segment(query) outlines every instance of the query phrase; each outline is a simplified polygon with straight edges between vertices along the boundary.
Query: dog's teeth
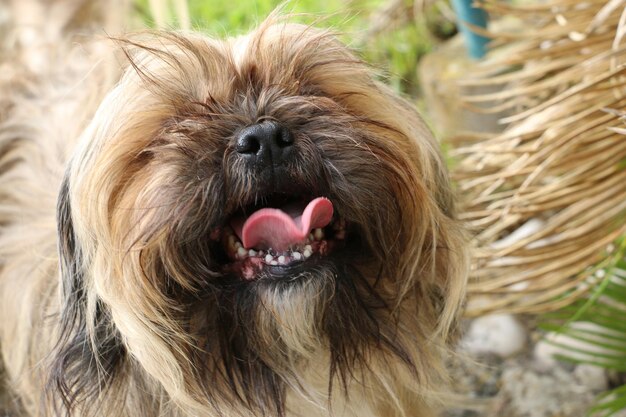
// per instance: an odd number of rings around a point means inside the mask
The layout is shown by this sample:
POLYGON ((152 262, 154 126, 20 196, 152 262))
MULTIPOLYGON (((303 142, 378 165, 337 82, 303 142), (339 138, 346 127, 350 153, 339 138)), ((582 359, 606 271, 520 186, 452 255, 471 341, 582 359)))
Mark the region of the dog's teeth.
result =
POLYGON ((268 253, 265 257, 265 262, 267 263, 271 263, 273 260, 273 256, 269 254, 268 253))
POLYGON ((237 250, 237 256, 241 258, 244 258, 248 253, 248 251, 244 248, 240 246, 239 246, 237 250))
POLYGON ((307 239, 307 243, 308 243, 312 242, 315 238, 314 234, 312 233, 310 233, 307 239))
POLYGON ((278 263, 281 264, 285 264, 286 260, 285 256, 282 255, 278 257, 278 263))
POLYGON ((312 253, 312 246, 307 244, 307 245, 304 246, 304 250, 307 251, 307 250, 312 253))
POLYGON ((278 264, 278 262, 274 260, 269 263, 273 266, 279 265, 278 264))
POLYGON ((324 236, 323 230, 320 228, 316 228, 313 233, 314 239, 318 241, 322 239, 324 236))
POLYGON ((292 254, 293 259, 296 260, 301 260, 302 256, 302 254, 300 252, 294 251, 292 254))
POLYGON ((257 252, 255 250, 251 249, 248 251, 248 255, 251 257, 253 257, 257 255, 257 252))
MULTIPOLYGON (((312 255, 312 251, 310 249, 306 249, 306 247, 303 253, 304 258, 308 258, 312 255)), ((310 247, 308 244, 307 246, 310 248, 310 247)))
POLYGON ((235 246, 238 250, 239 249, 243 247, 241 242, 237 241, 235 242, 235 246))

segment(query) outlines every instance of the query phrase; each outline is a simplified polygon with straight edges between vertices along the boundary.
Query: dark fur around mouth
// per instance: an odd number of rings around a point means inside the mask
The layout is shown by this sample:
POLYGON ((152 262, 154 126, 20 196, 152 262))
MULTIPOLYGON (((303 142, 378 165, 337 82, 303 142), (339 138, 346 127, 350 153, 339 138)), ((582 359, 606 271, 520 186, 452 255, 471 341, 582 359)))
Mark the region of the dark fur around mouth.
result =
MULTIPOLYGON (((381 329, 376 317, 376 311, 385 311, 386 305, 373 288, 368 285, 358 271, 346 264, 323 260, 289 275, 275 274, 271 280, 259 280, 249 285, 242 285, 241 281, 233 281, 233 286, 224 290, 219 299, 227 304, 220 307, 218 315, 206 315, 215 318, 215 322, 200 332, 209 334, 215 329, 221 337, 206 339, 205 350, 221 357, 224 363, 225 375, 215 374, 215 369, 205 369, 206 374, 199 376, 199 380, 212 381, 222 379, 229 392, 217 393, 221 396, 232 395, 233 390, 247 403, 271 415, 281 415, 284 411, 283 406, 286 384, 293 376, 275 374, 276 366, 284 361, 295 359, 288 353, 291 347, 283 342, 282 330, 276 327, 277 323, 267 327, 249 325, 267 319, 264 306, 268 298, 277 298, 283 308, 291 308, 296 303, 317 298, 318 306, 320 333, 318 337, 327 343, 331 353, 330 384, 337 378, 346 391, 354 374, 364 371, 362 367, 370 349, 403 350, 387 329, 381 329), (274 335, 276 343, 270 347, 262 341, 267 335, 267 331, 274 335), (338 315, 349 321, 340 324, 337 320, 338 315), (348 317, 346 311, 353 312, 348 317), (264 381, 261 385, 255 381, 264 381)), ((308 362, 304 356, 297 361, 304 365, 308 362)), ((404 360, 413 368, 410 357, 406 356, 404 360)), ((312 351, 320 348, 314 345, 309 347, 312 351)), ((215 391, 207 387, 207 391, 214 395, 215 391)))

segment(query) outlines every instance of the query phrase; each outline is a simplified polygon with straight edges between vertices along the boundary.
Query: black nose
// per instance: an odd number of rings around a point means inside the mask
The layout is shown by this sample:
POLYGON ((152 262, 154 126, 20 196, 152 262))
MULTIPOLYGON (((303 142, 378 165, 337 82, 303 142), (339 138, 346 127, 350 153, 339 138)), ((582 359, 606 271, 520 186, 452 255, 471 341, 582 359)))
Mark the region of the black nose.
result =
POLYGON ((278 166, 284 164, 290 157, 293 150, 294 139, 290 131, 282 125, 273 121, 267 121, 249 126, 241 130, 237 136, 236 147, 236 151, 243 157, 256 164, 267 166, 278 166))

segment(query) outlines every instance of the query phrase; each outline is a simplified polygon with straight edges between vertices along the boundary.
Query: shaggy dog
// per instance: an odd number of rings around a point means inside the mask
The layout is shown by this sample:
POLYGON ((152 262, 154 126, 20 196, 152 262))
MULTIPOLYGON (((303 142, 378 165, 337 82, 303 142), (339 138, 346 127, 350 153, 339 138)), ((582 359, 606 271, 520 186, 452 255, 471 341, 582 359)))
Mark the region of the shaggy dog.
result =
POLYGON ((443 356, 464 297, 466 262, 463 232, 455 218, 451 186, 436 142, 412 106, 377 81, 369 67, 327 31, 290 23, 274 15, 245 37, 218 40, 194 33, 157 33, 132 36, 114 42, 123 53, 116 66, 130 63, 119 77, 105 62, 114 55, 88 34, 102 32, 106 7, 95 10, 98 2, 21 0, 14 3, 13 44, 4 50, 0 83, 0 346, 13 409, 17 416, 241 416, 432 416, 440 404, 443 356), (33 9, 20 15, 25 3, 33 9))

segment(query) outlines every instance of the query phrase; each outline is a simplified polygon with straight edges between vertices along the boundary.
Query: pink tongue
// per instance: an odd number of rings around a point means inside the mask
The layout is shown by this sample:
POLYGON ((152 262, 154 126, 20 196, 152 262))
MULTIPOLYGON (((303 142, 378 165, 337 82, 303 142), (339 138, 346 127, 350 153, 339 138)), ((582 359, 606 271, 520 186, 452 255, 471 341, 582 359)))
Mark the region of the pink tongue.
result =
POLYGON ((326 198, 320 197, 311 201, 301 214, 299 210, 292 210, 286 209, 287 213, 280 209, 268 208, 260 209, 247 218, 243 224, 239 221, 233 221, 232 227, 246 249, 252 248, 261 249, 271 248, 277 251, 287 250, 291 246, 304 242, 312 229, 325 227, 330 223, 333 213, 333 204, 326 198))

